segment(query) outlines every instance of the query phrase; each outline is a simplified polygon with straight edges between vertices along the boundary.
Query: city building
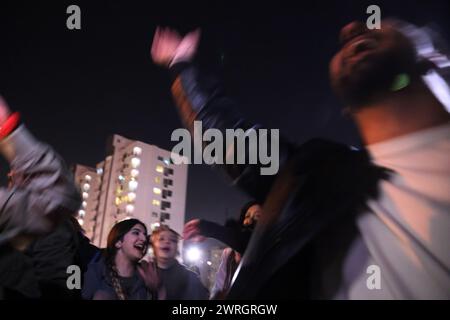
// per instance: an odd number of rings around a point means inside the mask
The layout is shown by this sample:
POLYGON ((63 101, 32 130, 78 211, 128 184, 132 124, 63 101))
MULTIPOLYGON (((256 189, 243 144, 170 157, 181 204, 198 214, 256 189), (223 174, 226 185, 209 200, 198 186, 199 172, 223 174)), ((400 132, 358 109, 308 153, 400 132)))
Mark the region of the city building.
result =
POLYGON ((185 221, 185 208, 188 168, 186 164, 175 165, 171 158, 171 152, 139 141, 130 140, 118 135, 113 135, 108 147, 108 156, 94 168, 79 165, 75 167, 74 174, 83 196, 83 204, 78 213, 78 219, 94 245, 105 248, 108 232, 116 222, 129 218, 136 218, 143 221, 150 230, 159 224, 164 223, 181 234, 185 221))

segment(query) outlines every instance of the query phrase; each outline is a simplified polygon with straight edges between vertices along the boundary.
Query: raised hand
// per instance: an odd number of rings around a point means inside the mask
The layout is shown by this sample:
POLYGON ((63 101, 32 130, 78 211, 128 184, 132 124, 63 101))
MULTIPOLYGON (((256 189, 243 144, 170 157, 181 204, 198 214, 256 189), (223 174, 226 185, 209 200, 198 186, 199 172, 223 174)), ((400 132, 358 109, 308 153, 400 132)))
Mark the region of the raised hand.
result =
POLYGON ((159 65, 168 67, 178 62, 185 61, 191 61, 196 53, 200 37, 200 30, 198 29, 188 34, 182 38, 176 31, 166 28, 157 27, 154 37, 151 50, 151 55, 154 62, 159 65))
POLYGON ((196 242, 202 242, 206 240, 206 237, 201 234, 200 225, 200 220, 198 219, 194 219, 185 224, 183 232, 183 239, 186 240, 196 242))
POLYGON ((4 99, 0 95, 0 126, 7 120, 11 113, 9 107, 4 99))

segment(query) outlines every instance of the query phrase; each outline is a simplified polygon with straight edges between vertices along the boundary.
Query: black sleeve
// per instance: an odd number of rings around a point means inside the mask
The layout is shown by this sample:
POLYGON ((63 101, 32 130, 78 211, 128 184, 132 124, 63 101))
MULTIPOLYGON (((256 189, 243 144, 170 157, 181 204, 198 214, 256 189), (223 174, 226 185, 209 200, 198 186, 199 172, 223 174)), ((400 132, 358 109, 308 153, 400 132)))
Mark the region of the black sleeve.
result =
MULTIPOLYGON (((211 77, 207 78, 201 76, 198 70, 192 63, 178 63, 171 68, 173 78, 172 93, 182 121, 193 135, 195 121, 201 121, 202 130, 215 129, 219 130, 225 138, 227 129, 237 130, 241 128, 246 140, 257 134, 258 144, 262 141, 266 143, 268 150, 267 155, 278 154, 278 168, 281 169, 291 154, 294 146, 282 136, 278 136, 278 144, 273 144, 276 149, 271 150, 271 132, 259 124, 249 121, 242 116, 238 106, 230 99, 224 95, 216 79, 211 77)), ((250 155, 254 151, 247 142, 244 151, 246 164, 231 164, 230 158, 237 154, 237 145, 235 143, 225 147, 220 163, 213 164, 232 179, 235 184, 258 201, 263 203, 277 175, 276 171, 270 173, 265 171, 270 165, 260 163, 260 159, 254 164, 248 164, 250 155)))
POLYGON ((251 230, 247 229, 243 229, 238 227, 227 227, 205 220, 200 220, 200 228, 201 232, 204 236, 216 239, 222 242, 233 249, 241 254, 244 252, 251 236, 251 230))

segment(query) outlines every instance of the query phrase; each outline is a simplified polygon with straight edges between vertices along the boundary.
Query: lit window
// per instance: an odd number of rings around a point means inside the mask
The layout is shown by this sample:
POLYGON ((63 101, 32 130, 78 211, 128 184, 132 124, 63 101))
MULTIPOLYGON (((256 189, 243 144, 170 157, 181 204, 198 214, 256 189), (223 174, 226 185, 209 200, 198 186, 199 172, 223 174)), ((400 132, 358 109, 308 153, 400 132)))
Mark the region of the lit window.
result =
POLYGON ((126 207, 126 213, 130 214, 133 213, 134 209, 134 206, 130 204, 129 203, 126 207))
POLYGON ((133 168, 135 168, 139 167, 139 166, 141 162, 139 158, 135 157, 134 156, 131 160, 131 164, 133 168))
POLYGON ((160 227, 160 223, 152 223, 150 227, 153 232, 156 228, 160 227))
POLYGON ((163 166, 159 165, 157 165, 156 168, 156 172, 161 173, 165 172, 164 171, 164 170, 163 166))
POLYGON ((91 177, 90 175, 85 175, 85 180, 89 182, 90 182, 92 178, 91 177))
POLYGON ((83 192, 82 194, 82 198, 85 200, 87 200, 89 196, 90 195, 86 192, 83 192))
POLYGON ((87 183, 86 182, 83 186, 83 190, 87 192, 88 191, 90 190, 90 185, 87 183))
POLYGON ((115 200, 116 207, 117 205, 118 207, 121 203, 122 202, 120 197, 116 197, 115 200))
POLYGON ((83 219, 78 219, 78 224, 79 222, 80 226, 82 226, 84 222, 83 219))
POLYGON ((136 198, 136 194, 134 192, 130 192, 129 194, 128 192, 128 200, 129 202, 133 202, 136 198))
POLYGON ((139 147, 134 147, 133 150, 133 154, 137 156, 141 155, 142 151, 143 150, 139 147))
POLYGON ((134 191, 136 190, 138 186, 138 182, 134 180, 133 180, 128 183, 128 187, 130 191, 134 191))
POLYGON ((97 173, 98 175, 102 175, 103 173, 103 169, 101 168, 97 168, 97 173))
POLYGON ((153 190, 154 193, 158 195, 162 194, 161 193, 161 189, 159 188, 154 187, 153 190))
POLYGON ((119 175, 118 178, 120 181, 124 181, 125 179, 126 178, 122 175, 119 175))
POLYGON ((156 206, 160 206, 160 201, 155 199, 153 199, 152 202, 152 204, 156 206))
POLYGON ((159 183, 157 184, 161 183, 161 178, 159 177, 155 177, 154 181, 156 182, 154 183, 159 183))
POLYGON ((132 169, 130 173, 132 177, 136 178, 139 174, 139 171, 136 169, 132 169))

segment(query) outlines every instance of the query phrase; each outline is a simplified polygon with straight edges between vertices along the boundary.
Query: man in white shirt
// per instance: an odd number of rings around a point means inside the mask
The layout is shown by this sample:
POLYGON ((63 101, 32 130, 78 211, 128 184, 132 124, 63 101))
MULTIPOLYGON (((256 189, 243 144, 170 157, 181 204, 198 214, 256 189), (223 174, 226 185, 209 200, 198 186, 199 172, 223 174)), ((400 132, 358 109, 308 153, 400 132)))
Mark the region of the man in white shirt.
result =
MULTIPOLYGON (((359 128, 367 151, 357 151, 328 142, 313 140, 298 147, 285 140, 280 141, 280 173, 273 179, 259 175, 258 166, 219 166, 246 192, 264 203, 262 216, 251 240, 230 294, 231 298, 279 298, 372 299, 450 299, 450 115, 422 79, 429 71, 439 69, 429 58, 422 55, 410 35, 411 28, 394 21, 384 21, 380 30, 369 30, 361 23, 351 23, 343 28, 340 36, 342 47, 332 60, 330 66, 331 84, 337 96, 341 98, 359 128), (383 168, 389 171, 389 179, 381 172, 383 168)), ((198 70, 191 63, 198 44, 199 34, 195 32, 182 37, 170 30, 157 30, 152 47, 152 56, 155 63, 168 67, 175 75, 172 91, 183 121, 192 130, 194 120, 203 121, 203 129, 214 128, 224 131, 229 128, 259 128, 232 111, 232 103, 215 88, 211 89, 201 83, 198 70)))

